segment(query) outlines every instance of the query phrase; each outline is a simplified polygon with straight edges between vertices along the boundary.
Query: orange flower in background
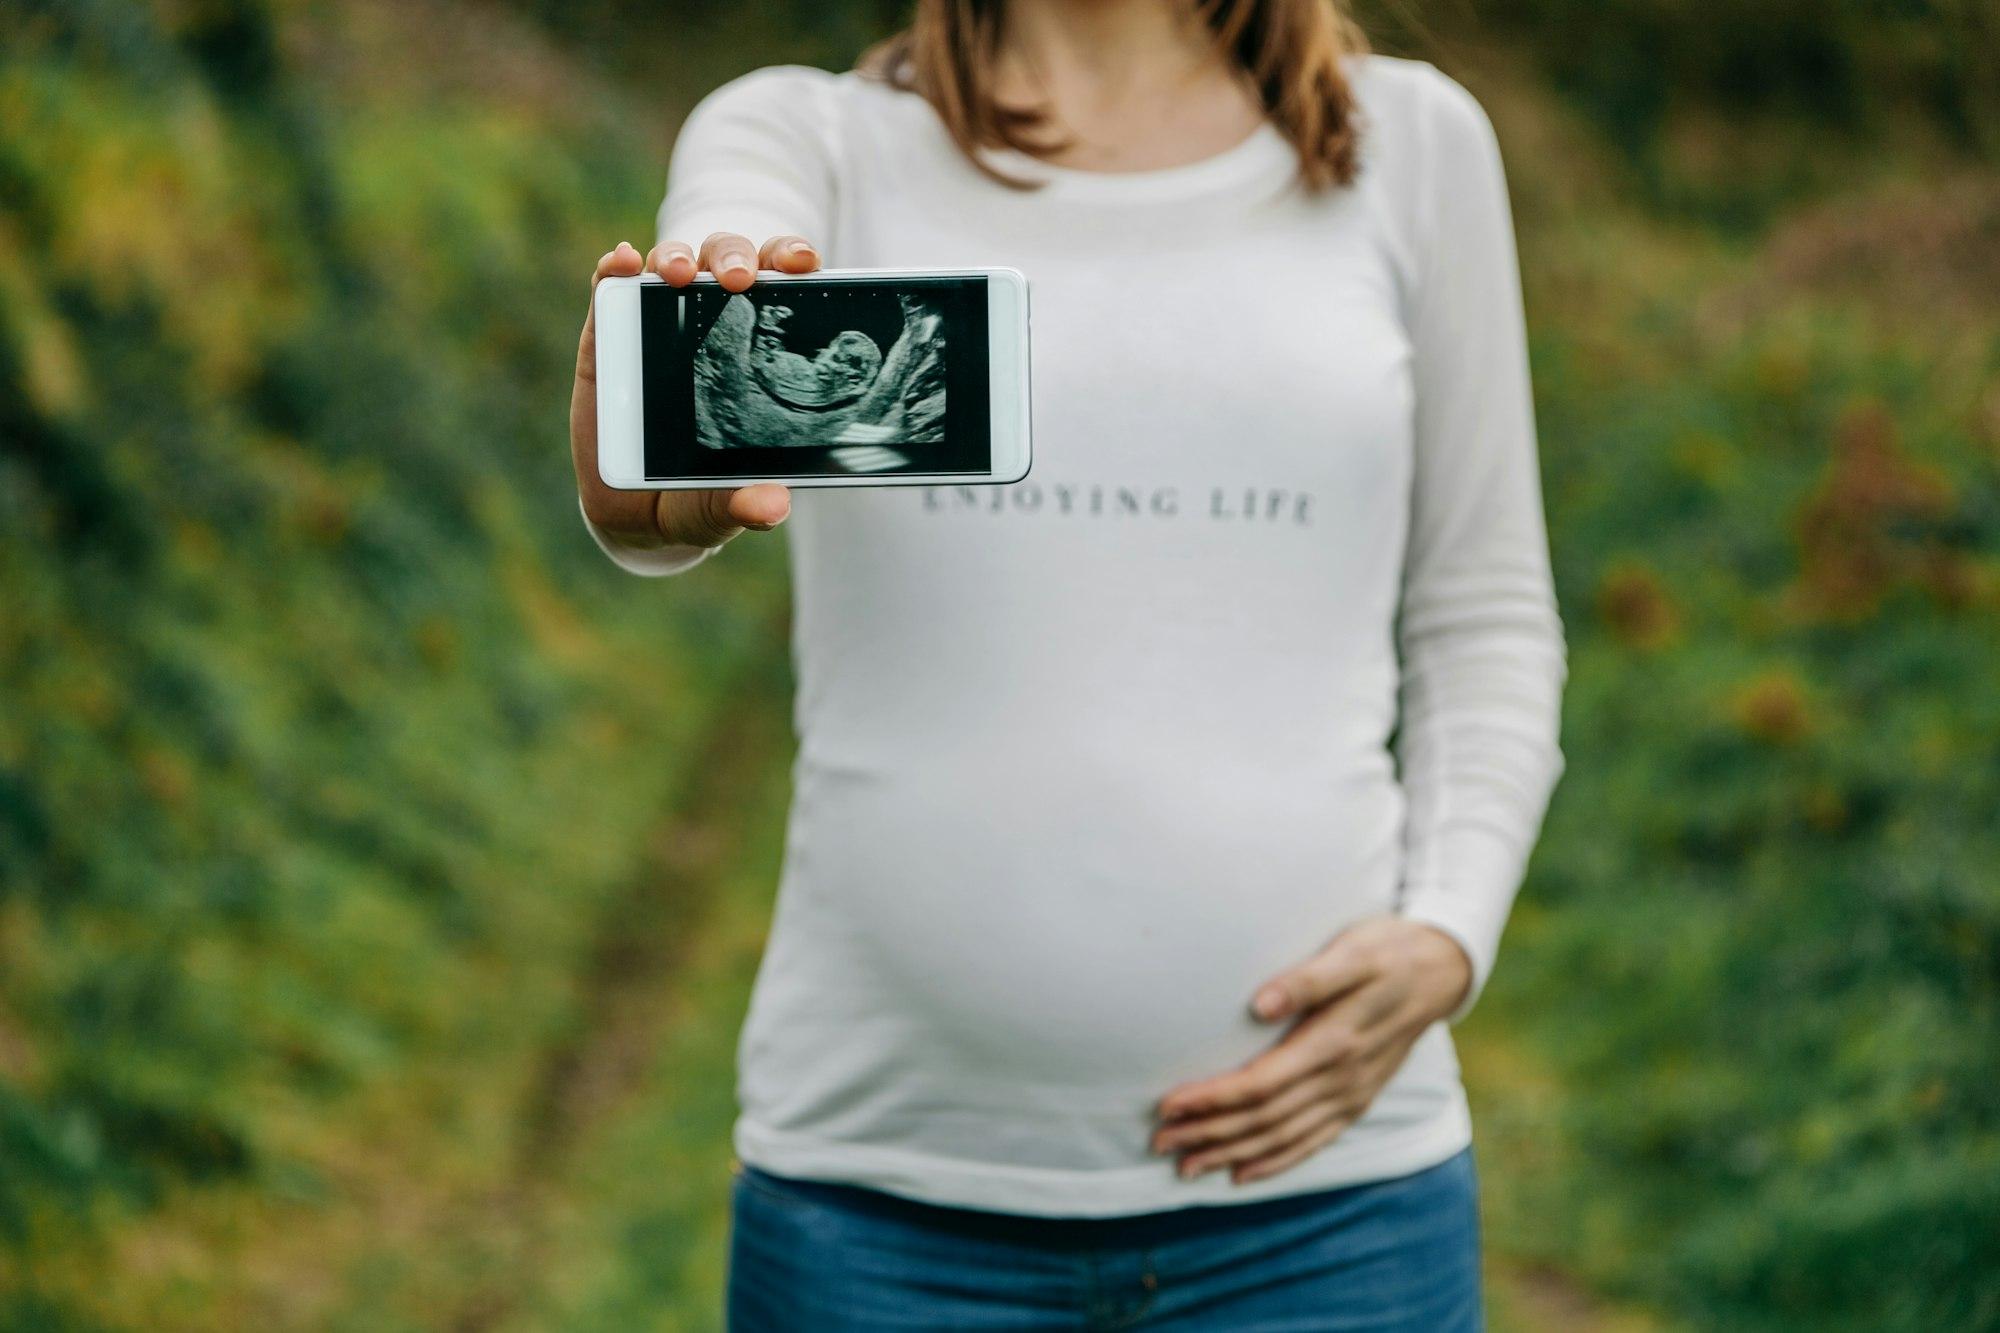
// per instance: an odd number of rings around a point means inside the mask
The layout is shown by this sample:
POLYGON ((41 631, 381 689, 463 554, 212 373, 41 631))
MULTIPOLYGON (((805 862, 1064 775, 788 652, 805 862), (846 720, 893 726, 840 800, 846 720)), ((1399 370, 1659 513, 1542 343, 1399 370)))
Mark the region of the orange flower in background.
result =
POLYGON ((1622 645, 1643 652, 1657 651, 1669 646, 1678 638, 1682 616, 1657 573, 1638 560, 1623 560, 1609 568, 1600 581, 1597 598, 1598 615, 1622 645))
POLYGON ((1932 586, 1931 573, 1940 567, 1936 526, 1950 514, 1954 496, 1941 472, 1909 458, 1900 445, 1895 421, 1881 403, 1870 401, 1848 410, 1837 431, 1834 458, 1820 484, 1800 512, 1797 529, 1802 561, 1794 596, 1808 613, 1848 622, 1872 615, 1892 590, 1912 582, 1932 586))
POLYGON ((1788 746, 1804 740, 1814 729, 1815 721, 1806 686, 1796 673, 1786 668, 1774 668, 1749 680, 1735 692, 1731 709, 1736 724, 1752 738, 1771 745, 1788 746))

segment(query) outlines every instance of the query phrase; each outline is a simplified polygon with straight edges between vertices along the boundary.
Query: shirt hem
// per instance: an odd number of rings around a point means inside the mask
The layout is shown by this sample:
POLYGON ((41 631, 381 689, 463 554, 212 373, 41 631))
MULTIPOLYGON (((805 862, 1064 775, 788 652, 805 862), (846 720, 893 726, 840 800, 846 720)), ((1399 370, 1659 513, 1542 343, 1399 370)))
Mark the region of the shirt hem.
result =
POLYGON ((1438 1165, 1471 1145, 1471 1119, 1461 1096, 1446 1111, 1413 1127, 1351 1143, 1339 1141, 1279 1176, 1241 1186, 1230 1183, 1226 1172, 1211 1172, 1193 1181, 1181 1181, 1168 1157, 1142 1166, 1099 1170, 1030 1167, 955 1159, 898 1148, 830 1141, 760 1125, 744 1115, 734 1126, 734 1149, 740 1160, 772 1175, 858 1186, 929 1204, 1042 1217, 1117 1217, 1169 1211, 1185 1207, 1252 1202, 1399 1178, 1438 1165))

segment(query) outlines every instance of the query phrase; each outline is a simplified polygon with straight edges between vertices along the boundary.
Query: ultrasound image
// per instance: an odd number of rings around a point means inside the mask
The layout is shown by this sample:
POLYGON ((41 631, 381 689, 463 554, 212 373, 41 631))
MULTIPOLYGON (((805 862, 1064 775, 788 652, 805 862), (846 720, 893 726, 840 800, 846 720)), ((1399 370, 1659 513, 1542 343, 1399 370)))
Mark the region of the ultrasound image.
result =
POLYGON ((884 292, 832 294, 774 288, 730 296, 701 339, 694 358, 696 440, 707 449, 778 446, 828 448, 835 462, 851 471, 887 470, 908 462, 894 447, 942 443, 946 425, 945 322, 939 307, 916 296, 884 292))

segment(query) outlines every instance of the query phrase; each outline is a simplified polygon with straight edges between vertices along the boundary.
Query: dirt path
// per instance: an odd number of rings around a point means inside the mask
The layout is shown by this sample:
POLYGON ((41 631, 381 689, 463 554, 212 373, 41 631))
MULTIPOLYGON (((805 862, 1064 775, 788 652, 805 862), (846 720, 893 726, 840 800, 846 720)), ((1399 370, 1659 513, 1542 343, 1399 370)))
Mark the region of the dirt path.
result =
MULTIPOLYGON (((665 1032, 677 1021, 680 1000, 676 981, 694 950, 701 946, 718 885, 745 853, 744 840, 754 835, 741 814, 791 748, 781 681, 756 674, 708 727, 675 812, 653 835, 647 857, 618 902, 604 914, 589 965, 579 982, 577 1018, 571 1037, 547 1052, 521 1113, 522 1130, 509 1184, 486 1202, 484 1214, 496 1221, 480 1245, 499 1276, 440 1324, 462 1333, 491 1333, 532 1305, 546 1267, 553 1210, 562 1207, 564 1183, 576 1155, 601 1128, 643 1095, 665 1032)), ((783 625, 774 618, 770 674, 781 672, 783 625)))
POLYGON ((1612 1306, 1566 1273, 1547 1267, 1517 1264, 1502 1258, 1488 1262, 1488 1300, 1494 1333, 1646 1333, 1656 1333, 1667 1326, 1646 1313, 1612 1306))

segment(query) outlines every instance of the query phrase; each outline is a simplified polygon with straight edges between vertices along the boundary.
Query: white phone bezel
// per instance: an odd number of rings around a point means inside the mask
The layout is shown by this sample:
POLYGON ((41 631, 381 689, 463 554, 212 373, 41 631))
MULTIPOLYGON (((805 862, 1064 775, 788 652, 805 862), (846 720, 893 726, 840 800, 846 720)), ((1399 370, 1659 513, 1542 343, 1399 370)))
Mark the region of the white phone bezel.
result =
POLYGON ((655 273, 600 279, 594 298, 599 476, 608 487, 631 490, 711 489, 775 480, 800 488, 945 484, 1002 484, 1022 480, 1032 465, 1028 284, 1023 273, 1008 267, 939 269, 843 269, 796 275, 759 272, 758 285, 840 278, 987 277, 991 469, 984 472, 818 476, 757 476, 657 479, 644 476, 643 381, 639 293, 642 286, 664 281, 655 273))

